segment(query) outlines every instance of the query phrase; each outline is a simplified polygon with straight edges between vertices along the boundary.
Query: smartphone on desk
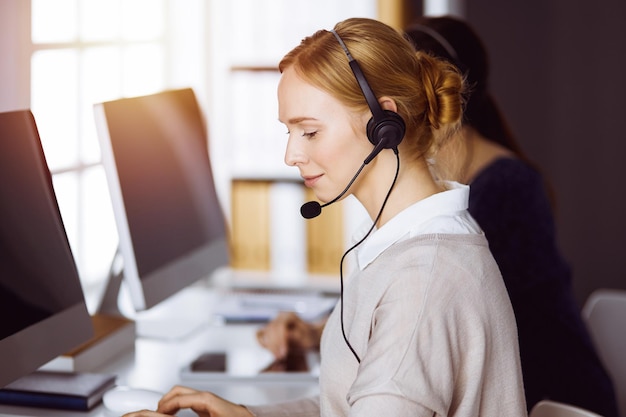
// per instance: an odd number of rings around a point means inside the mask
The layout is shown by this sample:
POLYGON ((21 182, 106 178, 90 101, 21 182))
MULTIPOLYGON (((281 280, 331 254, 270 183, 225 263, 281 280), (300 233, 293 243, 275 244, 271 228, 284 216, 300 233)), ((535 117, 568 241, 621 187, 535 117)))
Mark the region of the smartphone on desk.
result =
POLYGON ((292 352, 283 360, 276 360, 269 351, 258 348, 241 348, 228 351, 216 351, 203 353, 187 367, 181 371, 181 379, 186 380, 218 380, 222 381, 233 380, 265 380, 269 381, 292 380, 317 380, 319 376, 319 352, 313 351, 292 352))
POLYGON ((226 352, 208 352, 202 354, 195 360, 191 363, 190 368, 192 372, 226 372, 226 352))

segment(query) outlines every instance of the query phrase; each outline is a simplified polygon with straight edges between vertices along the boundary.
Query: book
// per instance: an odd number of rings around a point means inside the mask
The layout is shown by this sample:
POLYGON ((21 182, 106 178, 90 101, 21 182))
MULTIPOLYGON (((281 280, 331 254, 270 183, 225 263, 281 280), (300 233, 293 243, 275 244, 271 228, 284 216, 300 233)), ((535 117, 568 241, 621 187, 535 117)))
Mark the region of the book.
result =
POLYGON ((94 329, 94 337, 70 351, 56 358, 39 368, 39 370, 44 371, 87 372, 93 371, 126 351, 134 350, 136 335, 136 323, 126 317, 96 314, 91 317, 94 329))
POLYGON ((4 404, 33 407, 83 411, 89 410, 101 402, 104 393, 113 387, 116 381, 116 376, 110 374, 37 371, 11 383, 0 390, 0 403, 4 404))

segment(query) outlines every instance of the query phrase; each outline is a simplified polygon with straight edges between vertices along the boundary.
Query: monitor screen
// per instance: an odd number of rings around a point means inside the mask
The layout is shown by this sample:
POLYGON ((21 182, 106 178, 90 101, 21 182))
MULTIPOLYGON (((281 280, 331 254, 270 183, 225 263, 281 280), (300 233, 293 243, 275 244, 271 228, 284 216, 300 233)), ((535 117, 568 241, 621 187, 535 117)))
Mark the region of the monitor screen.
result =
POLYGON ((228 264, 227 234, 224 215, 216 193, 209 156, 208 137, 204 121, 192 88, 165 91, 151 95, 122 99, 96 104, 94 109, 104 165, 119 235, 119 248, 123 261, 123 277, 128 287, 135 309, 140 310, 149 308, 189 285, 208 275, 217 268, 228 264))
POLYGON ((49 172, 43 152, 34 118, 29 110, 0 113, 0 387, 34 371, 42 365, 88 340, 93 336, 93 327, 85 302, 77 270, 62 221, 49 172))

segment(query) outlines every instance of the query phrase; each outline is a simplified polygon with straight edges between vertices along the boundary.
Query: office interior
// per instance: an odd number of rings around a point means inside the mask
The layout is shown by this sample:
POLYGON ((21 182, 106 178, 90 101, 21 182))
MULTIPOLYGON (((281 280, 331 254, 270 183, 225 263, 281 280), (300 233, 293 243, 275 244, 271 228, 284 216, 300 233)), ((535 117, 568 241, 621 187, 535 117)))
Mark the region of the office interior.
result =
MULTIPOLYGON (((484 0, 352 0, 343 2, 332 1, 298 1, 299 10, 289 1, 220 0, 100 1, 0 0, 0 111, 33 108, 51 167, 64 220, 90 308, 93 309, 116 249, 115 223, 109 210, 107 188, 99 163, 95 131, 89 124, 91 103, 129 96, 148 94, 168 88, 193 87, 205 115, 216 184, 228 222, 233 220, 234 186, 245 195, 254 195, 261 186, 263 196, 310 198, 298 186, 297 174, 283 164, 284 128, 276 121, 274 86, 278 77, 274 67, 281 56, 305 35, 320 27, 331 27, 336 21, 355 15, 376 17, 401 29, 416 14, 454 14, 467 18, 486 42, 491 57, 492 89, 524 148, 554 185, 560 247, 573 268, 573 285, 580 307, 596 288, 626 289, 626 223, 620 219, 626 208, 619 181, 626 177, 626 143, 620 130, 626 82, 622 74, 626 63, 626 30, 621 21, 626 5, 618 0, 593 4, 555 0, 545 2, 489 2, 484 0), (52 4, 75 11, 74 17, 57 16, 66 27, 56 38, 45 40, 52 4), (90 83, 88 68, 107 69, 98 73, 104 79, 90 83), (146 23, 145 33, 115 13, 146 23), (135 59, 135 65, 151 66, 149 71, 132 71, 133 59, 145 52, 143 61, 135 59), (56 85, 48 86, 49 96, 38 95, 39 87, 56 79, 56 85), (97 22, 116 21, 113 29, 97 22), (245 186, 256 185, 251 193, 245 194, 245 186), (39 33, 33 25, 43 24, 39 33)), ((241 260, 241 270, 319 272, 331 287, 338 272, 332 272, 333 257, 318 264, 319 270, 302 258, 304 251, 288 258, 301 260, 298 264, 283 263, 285 258, 270 250, 260 260, 241 260)), ((340 234, 332 238, 348 239, 356 217, 364 215, 348 200, 333 219, 340 219, 340 234)), ((267 204, 256 212, 268 222, 262 236, 271 245, 271 213, 267 204)), ((297 215, 277 217, 293 219, 297 237, 304 238, 309 232, 297 215)), ((291 284, 302 284, 295 275, 291 284)))
MULTIPOLYGON (((165 8, 160 18, 167 24, 167 41, 153 28, 152 32, 167 48, 167 60, 150 85, 145 77, 135 76, 143 87, 128 87, 128 95, 139 95, 168 87, 193 86, 207 116, 219 192, 227 214, 229 210, 229 177, 250 176, 250 169, 261 176, 295 178, 295 173, 282 163, 282 130, 270 106, 261 129, 268 132, 266 141, 249 140, 233 145, 237 137, 258 137, 258 123, 246 128, 237 110, 223 81, 229 68, 255 66, 259 82, 253 87, 244 80, 235 87, 264 98, 262 105, 275 106, 273 86, 275 75, 268 71, 288 48, 304 34, 354 13, 376 15, 398 27, 418 13, 450 13, 463 16, 474 25, 487 44, 491 57, 493 91, 525 149, 549 178, 555 191, 559 242, 573 269, 575 294, 581 306, 595 288, 624 288, 626 225, 620 219, 626 204, 621 192, 612 190, 613 181, 623 178, 625 169, 621 159, 625 145, 621 139, 621 99, 626 88, 621 72, 624 62, 624 28, 617 20, 624 10, 623 1, 608 0, 593 6, 556 0, 534 4, 523 2, 496 4, 480 0, 345 2, 306 3, 310 13, 292 13, 284 2, 267 2, 275 11, 264 5, 247 4, 243 7, 216 2, 186 0, 174 2, 155 2, 165 8), (277 46, 274 51, 252 46, 250 39, 277 46), (233 45, 249 55, 250 59, 235 55, 233 45), (273 146, 271 152, 261 153, 270 140, 273 146), (216 55, 229 58, 217 65, 216 55), (252 17, 266 16, 267 24, 252 17), (310 18, 316 12, 320 20, 310 18)), ((1 18, 0 111, 31 107, 31 55, 38 49, 30 41, 30 2, 3 0, 1 18)), ((82 273, 92 282, 102 276, 109 262, 101 253, 110 253, 115 245, 115 236, 105 230, 114 230, 111 217, 103 230, 86 231, 74 225, 71 240, 85 242, 77 254, 82 273), (93 234, 107 235, 107 248, 89 247, 93 234)), ((79 167, 97 165, 98 156, 93 131, 79 134, 92 136, 80 158, 65 155, 52 170, 62 172, 79 167)), ((119 84, 104 85, 100 98, 112 99, 122 95, 119 84)), ((76 90, 55 91, 55 98, 78 101, 76 90)), ((76 115, 62 115, 73 125, 69 130, 74 137, 79 136, 76 115)), ((106 205, 106 195, 89 197, 106 205)), ((41 45, 42 51, 54 47, 53 43, 41 45)), ((249 102, 238 105, 238 109, 257 104, 249 102)), ((243 78, 244 71, 235 71, 234 77, 243 78)), ((95 41, 99 45, 111 45, 105 41, 95 41)), ((94 35, 106 40, 106 33, 94 35)))

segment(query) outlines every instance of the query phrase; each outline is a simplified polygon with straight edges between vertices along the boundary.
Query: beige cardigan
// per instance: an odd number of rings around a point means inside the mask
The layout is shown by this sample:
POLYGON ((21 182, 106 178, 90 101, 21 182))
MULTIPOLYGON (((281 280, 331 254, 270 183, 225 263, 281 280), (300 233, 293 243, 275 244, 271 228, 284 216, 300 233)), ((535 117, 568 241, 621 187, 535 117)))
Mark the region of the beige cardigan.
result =
POLYGON ((515 319, 502 278, 483 235, 473 234, 452 235, 432 234, 423 235, 394 244, 366 268, 351 277, 345 288, 343 321, 348 339, 361 359, 360 365, 344 342, 341 332, 340 307, 335 308, 325 327, 320 350, 322 359, 319 397, 268 406, 248 406, 257 417, 368 416, 453 416, 458 417, 481 416, 492 417, 527 416, 520 365, 515 319))

